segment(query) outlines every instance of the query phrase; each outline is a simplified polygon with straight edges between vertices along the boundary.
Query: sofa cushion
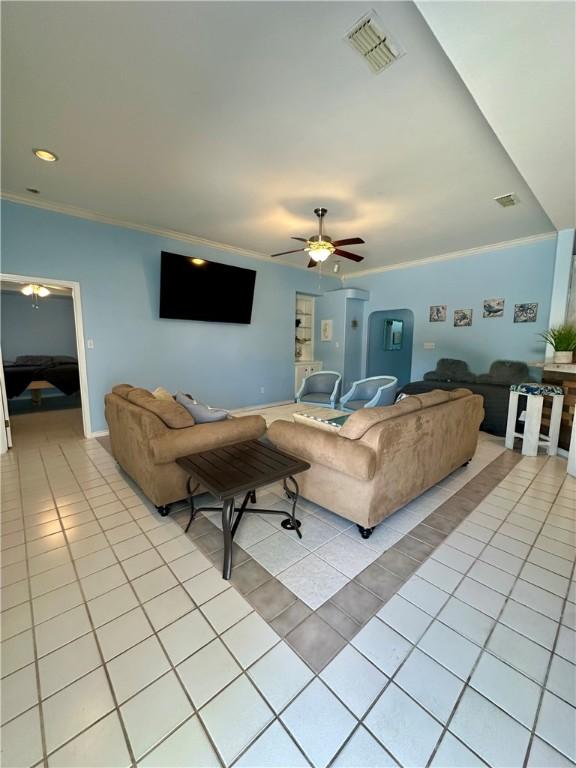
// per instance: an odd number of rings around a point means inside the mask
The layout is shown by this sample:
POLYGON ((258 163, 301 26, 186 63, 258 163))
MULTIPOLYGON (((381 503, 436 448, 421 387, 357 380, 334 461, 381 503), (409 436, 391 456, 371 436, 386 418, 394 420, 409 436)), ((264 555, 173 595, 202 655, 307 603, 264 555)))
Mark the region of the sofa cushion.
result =
POLYGON ((219 409, 211 408, 202 403, 195 400, 189 396, 179 392, 176 395, 176 402, 183 406, 192 416, 197 424, 222 421, 228 418, 229 412, 223 409, 219 409))
POLYGON ((523 361, 501 360, 497 360, 492 363, 488 374, 483 374, 478 377, 478 383, 490 383, 503 385, 507 385, 531 381, 528 366, 523 361))
POLYGON ((112 393, 123 398, 123 399, 127 399, 128 394, 134 387, 129 384, 121 384, 115 385, 112 389, 112 393))
POLYGON ((424 381, 431 381, 456 382, 471 383, 476 380, 476 376, 470 371, 467 363, 462 360, 447 358, 443 358, 438 361, 435 370, 424 374, 424 381))
POLYGON ((159 400, 170 401, 174 400, 174 396, 165 388, 163 386, 159 386, 154 390, 152 391, 152 395, 159 400))
POLYGON ((418 410, 422 407, 419 397, 409 397, 393 405, 389 406, 365 409, 353 412, 347 420, 340 430, 339 435, 349 439, 356 440, 361 438, 373 427, 377 424, 403 415, 418 410))
POLYGON ((451 393, 441 389, 436 389, 429 392, 414 396, 419 400, 423 409, 435 406, 436 405, 447 402, 452 399, 451 397, 451 393))
POLYGON ((181 405, 172 399, 170 402, 156 399, 148 390, 141 388, 133 388, 127 395, 128 401, 143 408, 144 409, 153 413, 162 420, 164 424, 172 429, 182 429, 187 427, 194 426, 195 422, 190 413, 181 405))
POLYGON ((315 392, 313 393, 309 393, 300 397, 300 402, 319 403, 324 403, 328 404, 332 402, 329 394, 321 392, 315 392))

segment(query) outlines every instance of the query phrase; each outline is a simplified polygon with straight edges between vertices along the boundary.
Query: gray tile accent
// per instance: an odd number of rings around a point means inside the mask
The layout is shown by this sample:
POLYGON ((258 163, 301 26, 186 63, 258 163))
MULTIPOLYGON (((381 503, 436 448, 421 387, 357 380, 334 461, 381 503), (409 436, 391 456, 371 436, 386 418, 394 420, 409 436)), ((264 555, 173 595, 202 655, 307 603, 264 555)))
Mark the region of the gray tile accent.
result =
POLYGON ((312 609, 300 600, 296 600, 293 604, 273 619, 270 624, 275 631, 282 637, 290 632, 312 613, 312 609))
POLYGON ((342 588, 331 598, 330 602, 339 609, 354 620, 358 624, 358 628, 367 621, 379 610, 383 603, 381 599, 371 592, 364 588, 358 581, 354 580, 342 588))
POLYGON ((298 653, 315 672, 320 672, 347 643, 347 640, 333 629, 314 612, 295 629, 285 637, 285 641, 298 653))
MULTIPOLYGON (((232 583, 281 637, 317 672, 321 671, 338 652, 377 612, 445 539, 493 489, 522 458, 519 454, 504 452, 460 490, 438 507, 431 514, 314 612, 240 547, 234 543, 232 583)), ((193 523, 188 534, 197 546, 220 568, 222 563, 222 532, 210 521, 201 515, 193 523)), ((187 524, 188 516, 180 512, 175 517, 183 527, 187 524)))

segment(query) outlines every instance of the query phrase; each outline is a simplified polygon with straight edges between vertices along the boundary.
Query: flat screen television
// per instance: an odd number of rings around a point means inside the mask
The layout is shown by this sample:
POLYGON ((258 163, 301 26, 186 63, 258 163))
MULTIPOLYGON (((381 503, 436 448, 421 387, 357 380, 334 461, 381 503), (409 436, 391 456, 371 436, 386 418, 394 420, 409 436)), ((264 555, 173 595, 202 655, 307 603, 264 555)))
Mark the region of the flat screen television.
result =
POLYGON ((211 322, 249 324, 251 320, 256 271, 197 258, 161 251, 160 319, 181 319, 211 322))

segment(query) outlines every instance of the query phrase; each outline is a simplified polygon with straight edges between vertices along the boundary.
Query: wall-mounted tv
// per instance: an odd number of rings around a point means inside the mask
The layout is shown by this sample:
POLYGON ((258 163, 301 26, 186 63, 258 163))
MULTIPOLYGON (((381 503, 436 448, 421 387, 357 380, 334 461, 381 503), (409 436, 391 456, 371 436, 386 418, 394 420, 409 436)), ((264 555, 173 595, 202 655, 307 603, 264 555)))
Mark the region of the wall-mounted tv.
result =
POLYGON ((249 324, 251 320, 256 271, 192 257, 161 251, 160 318, 171 319, 181 319, 211 322, 249 324))

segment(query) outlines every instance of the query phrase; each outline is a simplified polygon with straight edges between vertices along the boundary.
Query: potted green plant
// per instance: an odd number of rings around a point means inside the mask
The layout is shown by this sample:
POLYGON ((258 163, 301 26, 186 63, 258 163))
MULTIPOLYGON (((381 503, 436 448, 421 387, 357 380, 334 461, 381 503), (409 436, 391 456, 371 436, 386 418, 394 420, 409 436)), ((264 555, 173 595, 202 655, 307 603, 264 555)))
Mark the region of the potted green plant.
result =
POLYGON ((542 339, 553 347, 554 351, 554 363, 561 364, 571 363, 574 350, 576 350, 576 325, 568 324, 553 327, 544 332, 539 334, 542 339))

